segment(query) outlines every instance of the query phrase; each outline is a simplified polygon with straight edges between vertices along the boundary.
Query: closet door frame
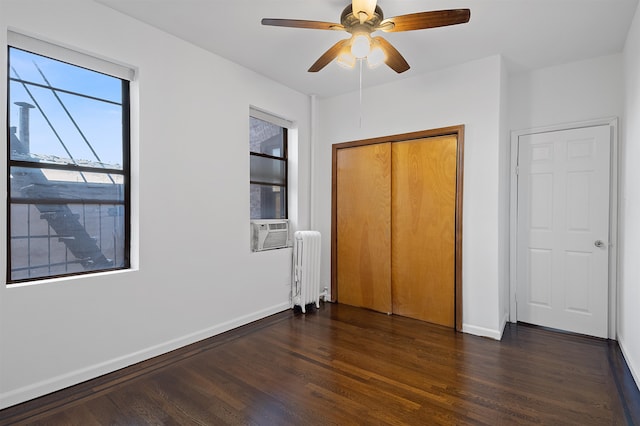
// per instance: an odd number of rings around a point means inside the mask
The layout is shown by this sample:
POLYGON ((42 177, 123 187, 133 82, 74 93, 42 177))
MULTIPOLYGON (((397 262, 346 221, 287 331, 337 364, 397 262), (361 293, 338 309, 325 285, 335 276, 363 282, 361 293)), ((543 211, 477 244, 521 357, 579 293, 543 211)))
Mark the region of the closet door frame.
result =
POLYGON ((390 142, 394 143, 443 136, 455 136, 457 141, 456 174, 455 228, 455 327, 456 331, 462 331, 462 239, 463 169, 464 147, 464 124, 448 127, 407 133, 333 144, 332 149, 332 191, 331 212, 332 216, 331 225, 331 294, 332 302, 338 302, 337 260, 337 165, 338 151, 342 149, 390 142))

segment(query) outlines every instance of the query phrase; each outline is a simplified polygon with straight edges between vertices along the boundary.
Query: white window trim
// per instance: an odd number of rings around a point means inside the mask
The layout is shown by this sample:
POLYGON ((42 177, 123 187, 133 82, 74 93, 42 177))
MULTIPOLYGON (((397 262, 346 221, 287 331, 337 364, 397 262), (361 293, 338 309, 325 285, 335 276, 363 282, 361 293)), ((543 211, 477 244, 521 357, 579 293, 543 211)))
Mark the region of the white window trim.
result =
POLYGON ((263 110, 257 108, 253 106, 250 106, 250 116, 254 118, 262 120, 279 126, 285 128, 290 129, 294 128, 294 122, 278 116, 272 114, 263 110))
POLYGON ((24 50, 71 64, 129 81, 133 81, 134 77, 134 70, 128 67, 84 53, 54 44, 12 31, 8 31, 7 36, 7 41, 9 46, 24 50))

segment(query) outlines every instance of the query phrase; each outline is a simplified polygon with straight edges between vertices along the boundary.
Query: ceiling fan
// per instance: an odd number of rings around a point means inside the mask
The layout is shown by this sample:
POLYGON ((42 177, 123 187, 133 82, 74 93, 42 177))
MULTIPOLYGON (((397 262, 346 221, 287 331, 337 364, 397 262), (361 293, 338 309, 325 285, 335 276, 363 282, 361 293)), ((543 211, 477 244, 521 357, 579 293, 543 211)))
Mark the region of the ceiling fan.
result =
POLYGON ((265 18, 261 21, 262 25, 312 29, 345 31, 351 34, 350 38, 340 40, 330 48, 309 68, 308 72, 318 72, 335 59, 342 65, 349 67, 353 67, 358 59, 366 58, 370 68, 385 63, 399 74, 411 68, 402 55, 387 40, 380 36, 371 37, 372 33, 379 30, 385 32, 398 32, 425 29, 467 23, 470 18, 470 9, 455 9, 421 12, 384 19, 383 13, 376 0, 352 0, 352 4, 346 6, 341 15, 340 23, 304 20, 265 18))

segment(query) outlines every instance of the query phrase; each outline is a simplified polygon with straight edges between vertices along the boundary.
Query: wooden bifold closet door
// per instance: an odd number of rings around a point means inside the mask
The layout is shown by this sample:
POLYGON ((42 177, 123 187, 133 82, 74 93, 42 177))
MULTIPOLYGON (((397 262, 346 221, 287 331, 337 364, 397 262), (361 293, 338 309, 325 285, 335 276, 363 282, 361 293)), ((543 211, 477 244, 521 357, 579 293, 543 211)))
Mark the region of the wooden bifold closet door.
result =
POLYGON ((392 246, 391 254, 392 272, 391 280, 393 313, 451 327, 455 325, 455 287, 454 283, 456 172, 456 136, 441 137, 394 143, 392 147, 392 246))
POLYGON ((460 135, 457 133, 387 142, 374 140, 370 145, 362 142, 334 149, 334 232, 332 256, 334 272, 333 277, 338 302, 418 319, 454 328, 460 321, 459 307, 461 250, 459 246, 461 239, 461 157, 460 135))
POLYGON ((338 180, 337 202, 339 206, 337 222, 339 243, 337 248, 339 261, 337 273, 339 282, 338 299, 340 303, 369 308, 380 312, 391 313, 392 307, 390 282, 391 278, 391 144, 384 143, 357 147, 341 150, 337 158, 338 180))

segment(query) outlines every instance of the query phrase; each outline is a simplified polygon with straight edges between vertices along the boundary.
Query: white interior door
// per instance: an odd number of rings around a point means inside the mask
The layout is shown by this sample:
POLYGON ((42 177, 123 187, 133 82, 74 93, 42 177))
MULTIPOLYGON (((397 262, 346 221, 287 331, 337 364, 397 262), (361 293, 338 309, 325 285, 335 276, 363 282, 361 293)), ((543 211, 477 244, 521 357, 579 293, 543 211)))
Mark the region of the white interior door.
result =
POLYGON ((610 129, 607 125, 519 136, 518 148, 517 257, 517 288, 516 292, 517 320, 530 323, 605 338, 608 334, 608 265, 609 239, 610 143, 610 129))

